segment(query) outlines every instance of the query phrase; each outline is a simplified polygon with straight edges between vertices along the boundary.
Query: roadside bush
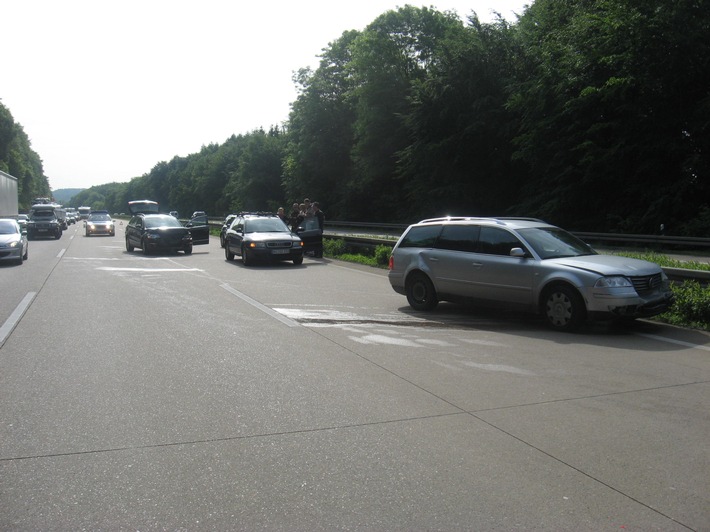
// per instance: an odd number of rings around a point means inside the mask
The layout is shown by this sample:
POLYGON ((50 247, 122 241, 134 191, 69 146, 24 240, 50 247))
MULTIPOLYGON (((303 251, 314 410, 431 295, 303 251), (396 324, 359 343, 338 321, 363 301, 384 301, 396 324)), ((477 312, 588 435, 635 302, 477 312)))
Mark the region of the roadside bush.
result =
POLYGON ((375 261, 377 265, 384 266, 388 266, 389 262, 389 258, 392 252, 392 247, 385 245, 378 245, 375 250, 374 255, 375 261))
POLYGON ((323 241, 323 247, 324 255, 335 257, 342 255, 346 253, 346 242, 342 239, 338 238, 334 239, 330 238, 325 238, 323 241))
POLYGON ((710 287, 704 287, 696 281, 686 281, 680 285, 672 285, 676 300, 672 308, 667 312, 657 317, 660 320, 675 325, 710 330, 710 287))

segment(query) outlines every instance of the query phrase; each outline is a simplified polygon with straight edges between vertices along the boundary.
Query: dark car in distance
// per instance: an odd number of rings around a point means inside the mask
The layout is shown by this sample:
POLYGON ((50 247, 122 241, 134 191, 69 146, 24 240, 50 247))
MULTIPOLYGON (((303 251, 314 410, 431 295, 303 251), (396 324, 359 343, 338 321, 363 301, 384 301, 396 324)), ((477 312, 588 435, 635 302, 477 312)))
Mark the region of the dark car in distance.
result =
POLYGON ((220 245, 223 249, 225 247, 226 237, 226 233, 229 228, 234 220, 238 216, 235 214, 229 214, 225 219, 220 230, 220 245))
POLYGON ((226 233, 225 246, 225 256, 228 261, 234 260, 235 255, 239 255, 244 265, 250 265, 257 260, 270 261, 279 261, 292 260, 295 265, 300 265, 303 261, 303 242, 298 236, 294 234, 276 214, 268 213, 240 213, 234 220, 226 233))
POLYGON ((193 238, 189 228, 183 226, 175 217, 165 214, 138 214, 132 217, 125 229, 126 250, 130 252, 137 248, 142 249, 144 254, 156 251, 173 252, 182 251, 186 254, 191 254, 193 249, 193 238))
POLYGON ((63 231, 61 222, 58 217, 58 213, 62 209, 55 209, 55 206, 51 204, 36 204, 31 208, 27 225, 27 239, 32 240, 41 237, 52 237, 58 240, 62 235, 63 231))

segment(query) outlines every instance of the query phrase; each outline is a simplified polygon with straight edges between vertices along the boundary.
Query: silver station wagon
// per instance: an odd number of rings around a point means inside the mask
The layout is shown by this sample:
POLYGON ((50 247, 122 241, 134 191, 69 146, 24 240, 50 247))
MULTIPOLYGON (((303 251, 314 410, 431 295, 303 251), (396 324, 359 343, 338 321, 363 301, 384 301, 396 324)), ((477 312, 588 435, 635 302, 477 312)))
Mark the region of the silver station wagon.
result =
POLYGON ((388 278, 394 290, 406 296, 411 307, 417 310, 432 310, 440 301, 469 302, 486 307, 528 311, 541 314, 552 328, 559 330, 574 330, 589 318, 617 319, 626 320, 657 315, 665 311, 674 302, 668 279, 658 265, 646 261, 598 253, 569 232, 536 219, 449 217, 425 220, 410 226, 395 245, 390 260, 388 278))

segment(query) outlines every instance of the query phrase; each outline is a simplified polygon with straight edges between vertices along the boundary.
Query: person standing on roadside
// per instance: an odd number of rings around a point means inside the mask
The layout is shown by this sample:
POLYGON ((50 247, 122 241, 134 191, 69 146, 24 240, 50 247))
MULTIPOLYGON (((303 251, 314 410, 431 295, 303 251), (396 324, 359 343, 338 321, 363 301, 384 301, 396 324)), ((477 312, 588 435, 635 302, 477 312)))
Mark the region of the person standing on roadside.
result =
POLYGON ((277 211, 277 215, 284 223, 288 225, 288 219, 286 216, 285 211, 283 207, 279 207, 277 211))
POLYGON ((302 217, 301 210, 298 203, 293 203, 291 211, 289 215, 289 224, 291 228, 292 232, 296 232, 297 229, 303 219, 302 217))
POLYGON ((317 218, 319 227, 322 233, 324 229, 324 221, 325 217, 324 212, 320 209, 320 205, 318 201, 312 203, 313 209, 313 215, 317 218))

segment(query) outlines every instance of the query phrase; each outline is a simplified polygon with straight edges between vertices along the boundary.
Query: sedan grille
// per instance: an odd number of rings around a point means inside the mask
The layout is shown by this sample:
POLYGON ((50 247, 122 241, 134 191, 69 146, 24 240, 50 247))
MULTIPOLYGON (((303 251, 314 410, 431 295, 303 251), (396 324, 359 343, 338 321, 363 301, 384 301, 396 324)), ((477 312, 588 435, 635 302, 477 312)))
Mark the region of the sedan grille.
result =
POLYGON ((290 240, 286 241, 271 241, 266 243, 267 247, 272 249, 275 248, 291 248, 292 246, 292 242, 293 241, 290 240))
POLYGON ((660 273, 648 276, 630 277, 630 279, 637 293, 640 295, 658 290, 662 284, 662 276, 660 273))

